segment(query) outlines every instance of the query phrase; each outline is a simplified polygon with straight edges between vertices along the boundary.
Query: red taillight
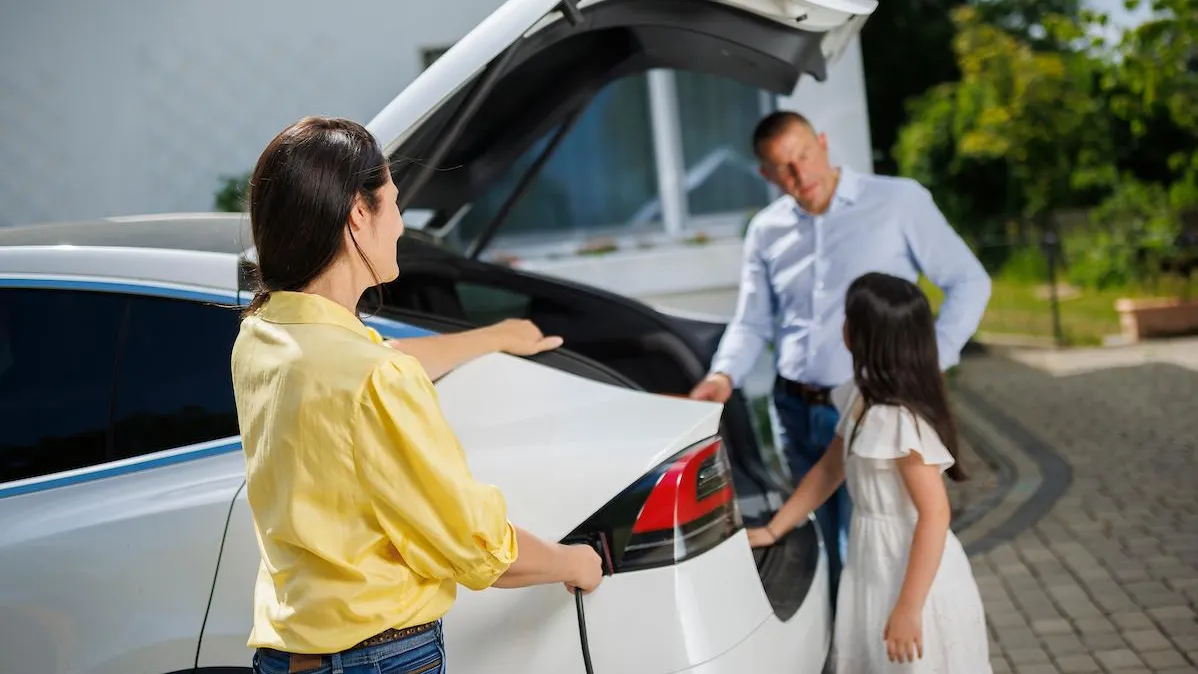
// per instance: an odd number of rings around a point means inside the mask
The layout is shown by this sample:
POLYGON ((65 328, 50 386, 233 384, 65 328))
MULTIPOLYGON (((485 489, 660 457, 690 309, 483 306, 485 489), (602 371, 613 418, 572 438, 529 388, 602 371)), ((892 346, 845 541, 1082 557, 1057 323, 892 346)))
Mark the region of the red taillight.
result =
POLYGON ((725 541, 743 526, 734 493, 731 469, 720 438, 715 437, 686 449, 653 470, 602 509, 571 534, 570 539, 580 539, 602 534, 610 541, 614 573, 670 565, 696 556, 725 541))
POLYGON ((696 521, 733 500, 731 476, 727 471, 723 457, 721 440, 717 439, 708 444, 684 454, 668 463, 660 479, 646 501, 633 528, 633 534, 645 533, 661 530, 696 521), (701 477, 706 478, 708 486, 716 479, 715 489, 709 488, 700 496, 699 482, 701 477))

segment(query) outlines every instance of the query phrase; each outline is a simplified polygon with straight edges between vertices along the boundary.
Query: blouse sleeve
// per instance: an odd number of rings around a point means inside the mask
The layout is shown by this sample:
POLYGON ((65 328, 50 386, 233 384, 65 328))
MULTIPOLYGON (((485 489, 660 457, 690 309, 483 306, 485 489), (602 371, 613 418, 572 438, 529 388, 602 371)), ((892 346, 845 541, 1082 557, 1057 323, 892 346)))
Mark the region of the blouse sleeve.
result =
POLYGON ((416 573, 428 579, 451 579, 475 591, 491 586, 515 560, 518 553, 515 532, 507 518, 506 501, 497 487, 476 481, 468 470, 463 450, 441 412, 435 389, 418 364, 398 355, 379 364, 368 378, 360 399, 354 435, 354 450, 359 472, 381 526, 409 567, 416 573))
POLYGON ((895 405, 881 405, 870 408, 858 439, 852 446, 852 453, 865 458, 888 460, 895 460, 906 456, 912 452, 918 453, 925 464, 939 466, 941 474, 953 465, 955 461, 931 424, 906 408, 895 405))

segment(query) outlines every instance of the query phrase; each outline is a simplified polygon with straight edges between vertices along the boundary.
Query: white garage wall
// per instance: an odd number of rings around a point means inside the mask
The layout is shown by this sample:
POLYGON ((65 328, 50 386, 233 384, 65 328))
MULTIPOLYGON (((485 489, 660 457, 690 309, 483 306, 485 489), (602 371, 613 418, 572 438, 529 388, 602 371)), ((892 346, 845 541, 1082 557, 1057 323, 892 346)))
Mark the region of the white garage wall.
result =
POLYGON ((454 43, 499 4, 501 0, 361 0, 340 4, 311 0, 108 0, 101 2, 40 0, 3 3, 0 27, 0 225, 151 212, 209 210, 221 175, 248 171, 267 142, 281 128, 305 114, 341 115, 366 122, 421 70, 421 50, 454 43))

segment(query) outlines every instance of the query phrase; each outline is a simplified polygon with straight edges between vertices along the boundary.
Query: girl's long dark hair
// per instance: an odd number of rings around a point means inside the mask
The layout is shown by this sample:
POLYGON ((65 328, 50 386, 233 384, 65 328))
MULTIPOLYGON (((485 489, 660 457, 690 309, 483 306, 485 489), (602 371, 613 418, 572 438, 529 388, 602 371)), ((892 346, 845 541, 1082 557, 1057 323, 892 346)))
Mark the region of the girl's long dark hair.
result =
POLYGON ((927 298, 917 285, 900 278, 880 273, 868 273, 856 279, 847 290, 845 306, 845 323, 849 349, 852 355, 855 381, 867 410, 873 405, 896 405, 904 407, 931 425, 955 461, 946 472, 956 482, 970 479, 959 460, 959 445, 955 422, 949 406, 945 381, 940 369, 934 318, 927 298))

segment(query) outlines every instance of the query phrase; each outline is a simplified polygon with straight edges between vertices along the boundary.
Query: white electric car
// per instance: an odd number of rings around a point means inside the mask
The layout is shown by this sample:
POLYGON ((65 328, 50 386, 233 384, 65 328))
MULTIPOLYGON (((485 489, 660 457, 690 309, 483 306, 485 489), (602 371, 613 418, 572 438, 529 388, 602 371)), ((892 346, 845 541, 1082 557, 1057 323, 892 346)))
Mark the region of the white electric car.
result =
MULTIPOLYGON (((571 121, 605 83, 654 67, 685 68, 720 74, 772 91, 789 92, 804 71, 820 76, 875 6, 863 0, 510 0, 434 64, 369 124, 391 156, 427 158, 427 162, 395 162, 403 207, 432 213, 424 232, 410 230, 397 247, 402 277, 363 300, 369 322, 388 337, 450 332, 508 317, 524 317, 567 340, 565 348, 528 359, 496 354, 472 361, 437 381, 440 399, 478 477, 502 487, 514 521, 549 539, 604 541, 614 573, 585 603, 586 632, 596 673, 821 672, 830 634, 827 575, 820 537, 808 522, 766 552, 749 549, 743 526, 768 518, 790 486, 763 458, 746 403, 738 393, 725 407, 679 398, 702 377, 724 325, 668 315, 610 293, 478 260, 502 222, 506 206, 462 254, 444 247, 437 234, 531 147, 571 121)), ((241 306, 249 300, 241 265, 253 253, 245 216, 198 213, 0 229, 0 672, 224 674, 248 671, 252 587, 259 557, 247 507, 228 361, 241 306)), ((558 586, 514 590, 463 591, 445 622, 448 666, 454 673, 583 671, 575 601, 558 586)))

